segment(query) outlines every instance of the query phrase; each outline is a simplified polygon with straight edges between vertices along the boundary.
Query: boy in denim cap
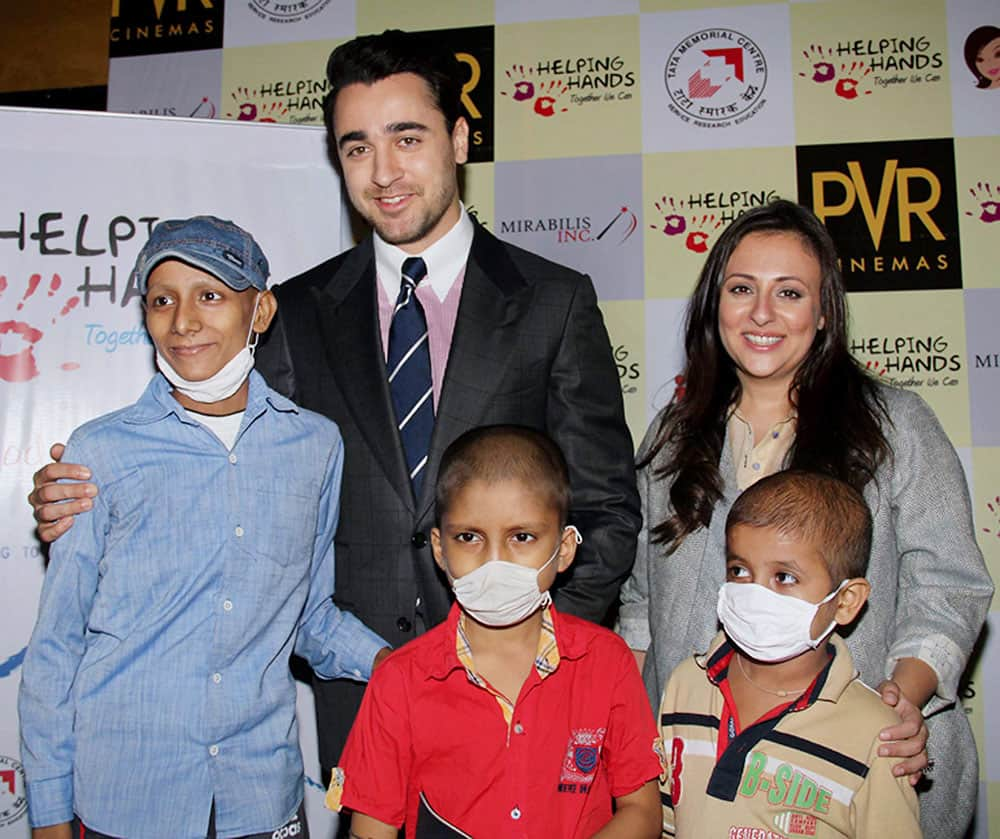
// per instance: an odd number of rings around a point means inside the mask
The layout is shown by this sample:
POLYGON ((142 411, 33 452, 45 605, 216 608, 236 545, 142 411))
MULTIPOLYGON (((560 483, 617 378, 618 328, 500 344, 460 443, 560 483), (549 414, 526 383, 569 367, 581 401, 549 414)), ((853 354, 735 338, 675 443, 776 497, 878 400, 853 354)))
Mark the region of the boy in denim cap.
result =
POLYGON ((92 513, 53 547, 37 621, 24 664, 19 706, 30 815, 35 837, 105 836, 118 837, 254 837, 287 827, 286 835, 307 835, 302 809, 303 772, 295 716, 295 686, 287 663, 293 650, 324 677, 366 679, 386 644, 357 619, 334 606, 328 581, 332 579, 343 450, 335 424, 297 406, 267 387, 252 367, 256 336, 267 329, 277 305, 266 285, 269 266, 255 239, 232 222, 201 216, 159 223, 139 255, 134 272, 160 369, 136 404, 89 422, 73 433, 67 451, 89 466, 102 489, 92 513))

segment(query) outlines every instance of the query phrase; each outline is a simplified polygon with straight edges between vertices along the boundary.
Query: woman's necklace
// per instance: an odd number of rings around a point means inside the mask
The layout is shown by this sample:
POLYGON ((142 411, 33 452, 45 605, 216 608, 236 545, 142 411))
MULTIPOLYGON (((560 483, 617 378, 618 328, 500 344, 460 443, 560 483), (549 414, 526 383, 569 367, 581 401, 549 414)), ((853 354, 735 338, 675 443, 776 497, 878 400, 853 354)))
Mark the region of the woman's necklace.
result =
POLYGON ((800 696, 808 687, 808 685, 802 688, 787 690, 773 690, 762 686, 753 681, 746 671, 742 662, 742 657, 738 654, 734 654, 741 673, 746 682, 758 690, 782 698, 786 698, 790 696, 800 696))

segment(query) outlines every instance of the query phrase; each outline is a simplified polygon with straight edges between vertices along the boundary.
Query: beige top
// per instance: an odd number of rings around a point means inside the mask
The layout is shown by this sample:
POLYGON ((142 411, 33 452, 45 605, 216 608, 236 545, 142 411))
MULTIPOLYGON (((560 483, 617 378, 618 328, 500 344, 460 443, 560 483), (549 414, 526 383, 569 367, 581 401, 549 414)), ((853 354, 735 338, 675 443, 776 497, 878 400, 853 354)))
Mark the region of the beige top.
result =
POLYGON ((739 490, 743 491, 762 478, 778 472, 783 468, 785 458, 795 438, 796 422, 796 414, 791 414, 771 427, 763 439, 755 444, 752 426, 748 420, 740 414, 739 409, 733 409, 728 419, 728 435, 732 445, 733 461, 736 467, 736 482, 739 490))

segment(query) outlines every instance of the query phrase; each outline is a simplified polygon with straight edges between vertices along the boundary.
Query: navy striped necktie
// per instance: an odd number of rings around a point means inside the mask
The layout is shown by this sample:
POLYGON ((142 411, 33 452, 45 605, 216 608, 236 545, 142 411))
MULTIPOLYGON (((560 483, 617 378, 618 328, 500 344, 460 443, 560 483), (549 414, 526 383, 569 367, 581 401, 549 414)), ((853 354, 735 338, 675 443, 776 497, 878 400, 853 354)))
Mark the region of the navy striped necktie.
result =
POLYGON ((390 389, 397 424, 415 497, 419 495, 429 450, 434 421, 431 366, 426 320, 423 309, 415 293, 417 284, 426 276, 427 270, 424 260, 418 257, 409 257, 403 261, 401 288, 395 305, 389 333, 387 365, 390 389))

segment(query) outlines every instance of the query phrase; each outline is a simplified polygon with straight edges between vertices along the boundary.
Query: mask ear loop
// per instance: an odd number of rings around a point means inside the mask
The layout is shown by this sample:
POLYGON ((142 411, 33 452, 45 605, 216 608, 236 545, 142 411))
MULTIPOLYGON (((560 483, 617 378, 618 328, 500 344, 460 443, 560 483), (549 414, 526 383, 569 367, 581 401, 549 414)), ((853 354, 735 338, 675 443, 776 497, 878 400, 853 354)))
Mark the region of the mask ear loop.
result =
MULTIPOLYGON (((833 600, 851 580, 848 578, 842 581, 839 586, 816 605, 817 610, 821 606, 833 600)), ((815 640, 809 634, 809 641, 812 649, 815 649, 825 636, 826 637, 837 625, 836 620, 833 620, 824 632, 815 640)))
POLYGON ((262 292, 258 291, 255 300, 254 308, 251 318, 250 329, 247 336, 246 347, 253 356, 259 340, 260 333, 255 332, 253 327, 262 292))
POLYGON ((571 530, 574 532, 576 545, 579 545, 583 543, 583 539, 582 535, 579 530, 576 526, 571 524, 564 527, 564 531, 567 530, 571 530))

